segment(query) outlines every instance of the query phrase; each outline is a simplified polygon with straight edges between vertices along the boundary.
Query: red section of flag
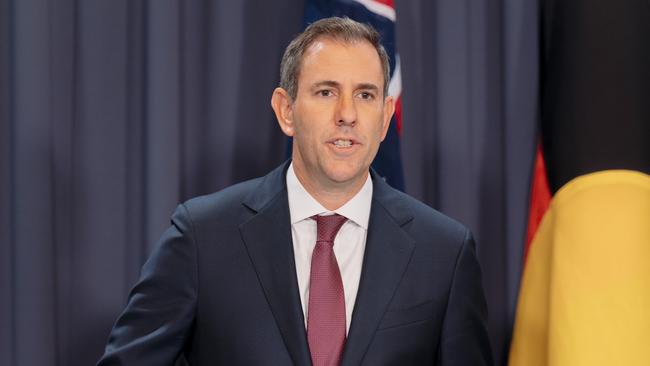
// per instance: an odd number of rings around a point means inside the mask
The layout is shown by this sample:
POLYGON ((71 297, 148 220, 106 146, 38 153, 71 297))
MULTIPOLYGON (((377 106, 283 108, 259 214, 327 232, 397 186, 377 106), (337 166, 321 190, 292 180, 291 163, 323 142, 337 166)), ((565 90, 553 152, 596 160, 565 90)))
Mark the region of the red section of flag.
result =
POLYGON ((394 1, 392 0, 374 0, 375 2, 384 4, 393 8, 394 8, 394 1))
POLYGON ((399 96, 396 102, 394 115, 396 120, 396 126, 398 135, 401 135, 402 125, 402 100, 401 96, 399 96))
POLYGON ((551 196, 543 154, 541 146, 541 143, 538 143, 536 153, 534 173, 532 184, 527 233, 524 261, 525 262, 532 241, 544 215, 550 205, 551 196))

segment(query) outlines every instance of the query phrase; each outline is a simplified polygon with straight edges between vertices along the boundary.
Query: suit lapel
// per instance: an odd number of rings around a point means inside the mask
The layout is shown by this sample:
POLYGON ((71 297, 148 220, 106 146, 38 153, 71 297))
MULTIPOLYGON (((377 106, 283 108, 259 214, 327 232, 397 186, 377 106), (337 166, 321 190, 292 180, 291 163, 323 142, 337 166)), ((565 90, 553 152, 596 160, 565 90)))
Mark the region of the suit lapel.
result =
MULTIPOLYGON (((311 365, 310 357, 296 275, 285 177, 289 161, 263 178, 256 190, 242 203, 255 213, 252 218, 240 226, 240 232, 285 344, 295 365, 311 365)), ((398 193, 391 188, 373 172, 373 197, 361 278, 350 329, 342 361, 343 366, 355 366, 361 363, 378 325, 401 280, 410 260, 414 246, 413 240, 401 227, 412 219, 398 193)))
POLYGON ((373 198, 361 278, 350 329, 346 343, 342 364, 344 366, 360 365, 380 321, 397 288, 410 260, 415 245, 412 239, 401 227, 412 218, 406 209, 401 207, 400 200, 397 193, 392 190, 382 179, 373 174, 373 198))
POLYGON ((296 365, 311 365, 306 335, 303 316, 296 275, 290 225, 290 219, 284 175, 288 163, 265 177, 260 185, 244 203, 248 207, 258 213, 239 227, 240 231, 255 270, 277 324, 291 357, 296 365))

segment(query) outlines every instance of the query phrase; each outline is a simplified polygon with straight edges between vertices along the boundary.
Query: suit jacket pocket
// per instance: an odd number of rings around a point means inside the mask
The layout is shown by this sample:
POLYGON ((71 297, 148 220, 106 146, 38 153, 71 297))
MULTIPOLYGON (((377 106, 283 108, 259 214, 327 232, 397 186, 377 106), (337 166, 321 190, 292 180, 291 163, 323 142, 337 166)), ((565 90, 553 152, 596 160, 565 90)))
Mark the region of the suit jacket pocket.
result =
POLYGON ((435 302, 431 300, 408 308, 391 310, 386 311, 378 327, 378 330, 399 326, 426 320, 432 318, 434 314, 434 308, 435 302))

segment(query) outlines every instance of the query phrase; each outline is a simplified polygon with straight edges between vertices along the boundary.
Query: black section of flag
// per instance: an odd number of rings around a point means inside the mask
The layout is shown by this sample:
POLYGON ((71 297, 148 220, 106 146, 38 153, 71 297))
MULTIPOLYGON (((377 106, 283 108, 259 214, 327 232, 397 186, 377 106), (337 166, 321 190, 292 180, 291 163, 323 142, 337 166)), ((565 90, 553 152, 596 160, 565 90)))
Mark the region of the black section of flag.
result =
POLYGON ((607 1, 603 0, 546 0, 544 4, 544 46, 542 64, 542 133, 551 189, 555 192, 573 178, 587 173, 609 169, 629 169, 650 173, 650 2, 646 0, 607 1))

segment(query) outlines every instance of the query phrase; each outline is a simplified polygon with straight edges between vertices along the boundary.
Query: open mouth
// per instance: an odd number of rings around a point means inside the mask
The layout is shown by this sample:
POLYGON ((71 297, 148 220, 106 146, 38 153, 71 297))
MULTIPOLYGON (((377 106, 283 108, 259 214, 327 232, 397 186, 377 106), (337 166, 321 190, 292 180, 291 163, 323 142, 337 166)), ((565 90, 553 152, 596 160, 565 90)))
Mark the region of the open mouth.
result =
POLYGON ((341 137, 336 137, 327 141, 327 143, 330 147, 331 151, 337 156, 342 158, 346 158, 351 156, 357 153, 362 145, 359 141, 351 138, 341 137))
POLYGON ((337 139, 332 142, 336 147, 342 148, 346 148, 350 147, 355 143, 351 140, 343 139, 337 139))

